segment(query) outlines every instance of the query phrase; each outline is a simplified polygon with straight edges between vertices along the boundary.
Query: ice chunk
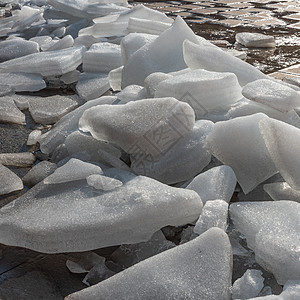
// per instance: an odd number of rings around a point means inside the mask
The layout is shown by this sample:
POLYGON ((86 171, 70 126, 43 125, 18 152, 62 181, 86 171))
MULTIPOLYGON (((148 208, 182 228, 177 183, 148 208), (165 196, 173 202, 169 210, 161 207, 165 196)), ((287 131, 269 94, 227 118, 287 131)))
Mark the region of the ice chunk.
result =
POLYGON ((221 199, 229 203, 230 200, 234 192, 236 184, 236 177, 233 171, 229 166, 224 165, 222 166, 215 167, 207 171, 196 176, 192 181, 186 188, 196 191, 199 195, 204 204, 206 201, 211 200, 221 199))
POLYGON ((123 185, 123 183, 119 180, 104 176, 98 174, 95 174, 91 175, 86 178, 87 180, 88 185, 98 190, 107 191, 109 191, 119 187, 123 185))
POLYGON ((44 183, 47 184, 53 184, 62 183, 79 180, 87 178, 89 175, 96 174, 101 174, 103 173, 101 168, 100 167, 93 164, 87 163, 77 159, 73 158, 61 167, 55 170, 51 175, 44 179, 44 183))
POLYGON ((42 16, 43 10, 39 8, 34 8, 29 6, 23 5, 20 10, 13 10, 12 12, 12 16, 2 19, 1 20, 0 25, 1 29, 0 32, 0 36, 5 36, 11 32, 13 32, 22 31, 33 23, 39 20, 42 16))
POLYGON ((250 115, 258 113, 263 113, 272 118, 282 121, 300 128, 300 119, 297 113, 293 110, 289 111, 288 113, 284 113, 279 111, 278 110, 264 104, 252 101, 245 98, 240 99, 242 100, 235 102, 228 111, 225 116, 228 119, 244 116, 250 115))
POLYGON ((258 185, 278 172, 271 158, 260 130, 259 122, 264 119, 268 120, 269 118, 265 115, 261 113, 249 116, 241 117, 226 121, 216 123, 211 132, 206 139, 207 147, 215 157, 225 164, 232 168, 243 191, 246 194, 252 190, 258 185))
POLYGON ((49 44, 50 46, 52 42, 52 38, 49 36, 37 36, 32 38, 28 41, 30 41, 38 43, 40 49, 44 50, 49 47, 49 44))
MULTIPOLYGON (((134 173, 147 176, 168 184, 172 184, 188 180, 200 172, 201 172, 204 167, 208 165, 211 159, 211 155, 207 151, 204 146, 205 139, 213 127, 213 123, 205 120, 201 120, 196 122, 192 131, 185 137, 170 145, 169 149, 160 155, 158 156, 141 155, 140 153, 131 155, 130 157, 131 161, 131 168, 134 173)), ((161 139, 165 140, 169 139, 168 132, 162 135, 161 139)))
POLYGON ((17 107, 14 102, 13 97, 9 96, 0 97, 0 122, 4 122, 20 124, 25 124, 25 116, 17 107))
POLYGON ((23 91, 38 91, 46 87, 45 81, 43 79, 40 75, 36 74, 22 73, 16 73, 12 72, 12 73, 0 74, 0 85, 1 89, 9 88, 14 91, 18 92, 23 91))
POLYGON ((275 165, 286 182, 293 188, 300 191, 300 161, 298 155, 300 148, 300 129, 293 126, 277 120, 269 118, 269 119, 259 121, 259 127, 270 155, 275 165))
POLYGON ((96 43, 100 42, 100 39, 96 38, 91 35, 82 35, 84 36, 80 36, 74 39, 74 47, 78 46, 82 46, 82 45, 86 47, 87 48, 91 47, 94 43, 96 43))
POLYGON ((74 40, 72 36, 70 35, 66 35, 66 36, 56 42, 53 45, 46 49, 46 51, 53 51, 65 49, 73 46, 74 42, 74 40))
POLYGON ((257 297, 264 286, 264 279, 262 276, 262 271, 258 270, 250 269, 248 269, 243 275, 242 277, 237 279, 234 283, 231 290, 232 292, 232 298, 235 299, 247 299, 251 297, 257 297))
POLYGON ((175 244, 167 240, 161 230, 155 232, 149 241, 136 244, 128 245, 121 245, 118 249, 114 251, 110 257, 111 260, 119 265, 124 268, 127 268, 146 259, 171 248, 175 247, 175 244))
POLYGON ((97 23, 89 27, 84 28, 79 31, 79 37, 81 38, 85 36, 91 36, 94 38, 112 37, 115 36, 124 36, 126 32, 127 26, 127 22, 113 22, 109 23, 97 23))
POLYGON ((130 19, 134 18, 134 19, 144 23, 148 20, 152 22, 164 23, 171 23, 174 21, 172 19, 167 17, 164 13, 149 8, 142 5, 136 5, 129 10, 119 14, 108 15, 103 17, 97 18, 93 20, 95 24, 92 26, 83 29, 79 31, 79 36, 86 35, 91 35, 95 37, 101 37, 122 36, 128 33, 127 28, 129 24, 130 19))
POLYGON ((42 133, 41 130, 33 130, 29 135, 27 141, 27 146, 31 146, 36 144, 39 140, 40 137, 42 133))
MULTIPOLYGON (((40 74, 43 76, 50 76, 61 75, 67 73, 76 69, 82 62, 83 53, 84 53, 86 49, 83 45, 79 47, 72 47, 65 49, 53 51, 45 52, 41 52, 28 55, 27 56, 14 59, 1 63, 0 64, 0 72, 4 73, 13 72, 36 73, 40 74)), ((6 75, 8 74, 1 74, 1 76, 6 75)))
POLYGON ((81 162, 81 166, 77 165, 80 173, 74 173, 75 168, 69 168, 64 173, 65 165, 56 171, 62 174, 60 179, 57 172, 49 176, 46 181, 66 182, 62 184, 49 184, 39 183, 25 194, 0 210, 0 239, 1 243, 29 248, 41 252, 53 253, 58 252, 75 252, 84 251, 116 245, 141 242, 149 239, 154 232, 167 225, 179 226, 193 221, 199 216, 202 206, 201 200, 195 192, 168 186, 146 177, 138 176, 133 178, 117 189, 106 192, 102 192, 89 187, 85 180, 70 182, 65 181, 78 179, 84 175, 92 174, 94 168, 97 173, 100 168, 94 165, 81 162))
POLYGON ((74 70, 74 71, 69 72, 61 76, 60 79, 62 81, 66 84, 69 84, 77 82, 79 77, 80 72, 78 70, 74 70))
POLYGON ((172 26, 164 32, 156 39, 152 42, 145 45, 134 53, 129 59, 124 67, 122 77, 122 86, 123 88, 131 84, 143 85, 144 79, 150 74, 154 72, 162 72, 166 73, 180 70, 186 68, 186 65, 184 61, 182 49, 184 40, 188 39, 196 43, 198 40, 193 32, 183 20, 182 18, 178 16, 172 26))
POLYGON ((90 156, 92 161, 98 162, 105 163, 98 151, 101 150, 108 153, 112 156, 119 158, 121 155, 121 151, 112 145, 95 139, 91 136, 83 133, 79 131, 75 131, 67 136, 64 143, 69 154, 71 155, 81 151, 86 151, 90 156))
POLYGON ((144 81, 144 86, 147 92, 147 96, 150 98, 154 98, 155 96, 156 91, 160 83, 165 80, 172 78, 172 75, 160 72, 154 72, 146 77, 144 81))
POLYGON ((113 91, 119 91, 121 90, 122 72, 123 66, 120 67, 110 71, 108 76, 109 80, 110 87, 111 87, 113 91))
POLYGON ((34 155, 31 153, 27 152, 24 152, 20 153, 0 153, 0 164, 7 166, 18 167, 30 167, 34 164, 35 160, 36 160, 34 155))
POLYGON ((93 252, 86 252, 80 254, 79 259, 78 261, 68 260, 66 261, 66 265, 70 272, 78 274, 83 273, 87 273, 96 265, 105 262, 105 258, 100 256, 97 254, 93 252))
POLYGON ((94 43, 90 48, 84 55, 83 60, 83 71, 87 72, 91 72, 102 73, 108 72, 121 66, 122 64, 121 53, 121 49, 120 45, 116 45, 111 43, 94 43))
POLYGON ((300 280, 300 253, 299 251, 300 239, 299 235, 300 225, 299 221, 300 217, 300 203, 289 201, 268 201, 266 202, 255 202, 233 203, 230 207, 230 216, 235 226, 240 232, 246 236, 248 247, 255 251, 255 258, 258 264, 259 264, 268 271, 273 273, 278 283, 283 285, 288 279, 300 280))
POLYGON ((102 261, 94 266, 85 277, 82 282, 88 286, 90 286, 98 283, 114 275, 115 273, 116 272, 112 271, 106 266, 105 261, 102 261))
POLYGON ((81 99, 87 100, 90 100, 95 99, 101 96, 106 92, 108 91, 110 87, 107 73, 80 73, 79 78, 76 86, 76 90, 81 99))
POLYGON ((246 47, 250 47, 269 48, 274 48, 275 46, 275 37, 266 35, 259 33, 241 32, 236 34, 235 38, 238 43, 245 46, 246 47))
POLYGON ((248 300, 298 300, 300 292, 300 281, 290 280, 284 285, 282 293, 279 295, 267 294, 267 296, 255 297, 248 300))
POLYGON ((145 90, 142 86, 136 85, 130 85, 125 88, 120 92, 115 95, 118 97, 117 101, 119 101, 118 104, 125 104, 131 101, 141 100, 147 98, 147 95, 145 90))
POLYGON ((13 172, 1 164, 0 165, 0 195, 4 195, 15 191, 22 190, 23 188, 23 183, 21 179, 13 172))
POLYGON ((79 122, 79 126, 82 131, 91 133, 94 138, 105 141, 114 143, 130 154, 136 153, 137 154, 145 153, 154 156, 165 153, 169 148, 181 138, 187 135, 192 129, 194 125, 194 113, 191 107, 187 104, 170 97, 169 98, 146 99, 130 102, 124 105, 105 105, 94 107, 85 111, 82 116, 79 122), (166 138, 157 140, 155 137, 158 132, 165 133, 166 138))
POLYGON ((107 1, 95 2, 95 3, 83 0, 47 0, 47 3, 51 5, 58 10, 77 17, 81 18, 94 19, 92 18, 103 16, 112 13, 117 13, 128 10, 126 7, 125 8, 127 2, 123 1, 120 3, 120 1, 107 1), (121 6, 117 4, 125 4, 125 6, 121 6))
POLYGON ((134 18, 132 16, 129 20, 127 30, 130 33, 135 33, 133 32, 158 35, 170 28, 171 24, 169 23, 165 23, 160 21, 148 20, 138 18, 134 18))
POLYGON ((214 200, 212 201, 207 201, 204 205, 200 216, 196 223, 195 227, 194 228, 194 232, 199 235, 200 235, 209 229, 213 227, 217 227, 225 231, 226 231, 227 227, 228 207, 228 203, 223 200, 214 200))
POLYGON ((73 111, 62 117, 58 123, 49 131, 41 136, 40 143, 40 147, 43 153, 48 154, 52 153, 56 147, 63 143, 66 137, 72 132, 78 129, 78 122, 84 111, 89 108, 98 105, 105 104, 109 103, 110 104, 116 100, 116 97, 102 97, 98 99, 92 100, 79 107, 73 111))
POLYGON ((66 299, 70 300, 77 299, 83 299, 87 300, 101 297, 104 299, 118 299, 122 298, 131 299, 199 299, 205 300, 218 299, 230 299, 230 293, 229 288, 231 283, 232 261, 231 247, 227 236, 221 229, 213 228, 192 241, 161 253, 143 261, 124 271, 96 285, 70 295, 66 299))
POLYGON ((39 52, 39 47, 38 43, 32 41, 28 41, 21 39, 11 39, 13 40, 8 40, 0 42, 0 62, 3 62, 12 59, 24 56, 30 54, 39 52))
POLYGON ((287 182, 276 182, 272 183, 266 184, 263 187, 264 191, 268 193, 273 200, 288 200, 298 202, 300 202, 300 190, 293 189, 287 182))
POLYGON ((41 162, 35 165, 23 178, 24 185, 25 185, 30 188, 32 187, 43 180, 50 175, 55 171, 57 167, 54 163, 47 161, 41 161, 41 162))
POLYGON ((36 123, 47 124, 53 124, 57 122, 60 118, 76 108, 79 103, 78 97, 74 96, 66 96, 54 95, 56 96, 42 97, 34 96, 28 97, 29 106, 29 110, 33 119, 36 123))
POLYGON ((201 68, 205 69, 209 71, 222 72, 230 72, 236 75, 241 86, 243 86, 250 82, 260 79, 265 79, 269 78, 253 66, 215 47, 209 47, 203 44, 197 45, 196 42, 190 41, 188 40, 183 43, 183 48, 184 60, 187 66, 192 69, 197 69, 201 68))
POLYGON ((269 79, 262 79, 249 83, 243 87, 242 94, 247 98, 253 101, 259 102, 263 104, 267 105, 282 112, 288 112, 296 107, 300 107, 300 93, 296 91, 291 88, 273 80, 269 79))
POLYGON ((212 72, 204 70, 193 70, 165 80, 159 83, 156 88, 155 97, 164 97, 169 96, 188 103, 195 111, 196 116, 199 120, 204 115, 210 112, 221 110, 229 106, 238 100, 242 98, 241 89, 236 76, 232 73, 228 73, 212 72))
POLYGON ((108 15, 104 17, 99 17, 92 20, 96 23, 101 23, 124 22, 128 22, 131 17, 142 19, 157 21, 168 23, 172 23, 173 22, 172 18, 167 17, 165 13, 159 12, 158 10, 152 9, 143 5, 144 4, 138 4, 140 5, 133 6, 130 10, 120 13, 121 14, 108 15))
POLYGON ((154 41, 154 40, 159 36, 150 34, 142 33, 130 33, 123 38, 122 38, 120 46, 121 46, 121 52, 123 65, 125 65, 127 62, 130 56, 138 50, 145 45, 154 41))

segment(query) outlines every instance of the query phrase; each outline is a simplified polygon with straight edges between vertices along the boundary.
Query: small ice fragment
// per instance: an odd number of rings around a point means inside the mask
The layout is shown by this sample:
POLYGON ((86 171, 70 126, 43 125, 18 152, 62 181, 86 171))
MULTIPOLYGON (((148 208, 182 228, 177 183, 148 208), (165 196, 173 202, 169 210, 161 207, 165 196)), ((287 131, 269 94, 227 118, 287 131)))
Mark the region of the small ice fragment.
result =
POLYGON ((39 140, 40 137, 42 133, 41 130, 33 130, 29 135, 27 141, 27 146, 31 146, 36 144, 39 140))
POLYGON ((248 269, 243 275, 242 277, 237 279, 234 283, 231 290, 232 292, 232 298, 235 299, 247 299, 253 297, 257 297, 264 286, 264 279, 262 276, 262 271, 258 270, 250 269, 248 269))
POLYGON ((28 172, 22 179, 24 184, 25 185, 30 188, 32 187, 43 180, 55 171, 57 167, 54 163, 47 161, 41 161, 41 162, 33 166, 28 172))
POLYGON ((98 174, 95 174, 91 175, 86 178, 88 185, 93 187, 98 190, 109 191, 119 187, 123 185, 124 184, 120 181, 119 180, 108 177, 98 174))
POLYGON ((3 195, 8 194, 15 191, 22 190, 23 188, 23 183, 21 179, 13 172, 1 164, 0 165, 0 195, 3 195))
POLYGON ((257 48, 255 47, 262 48, 274 48, 275 46, 275 38, 272 36, 266 35, 259 33, 241 32, 236 34, 235 38, 238 43, 241 44, 246 47, 252 47, 257 48))
POLYGON ((21 167, 31 167, 34 163, 36 159, 34 155, 31 153, 27 152, 24 152, 20 153, 0 153, 0 164, 2 164, 6 166, 21 167))
POLYGON ((186 188, 196 191, 199 195, 204 204, 206 201, 211 200, 221 199, 229 203, 230 200, 234 192, 236 185, 236 177, 231 167, 224 165, 222 166, 214 167, 205 172, 198 175, 192 180, 186 188))
POLYGON ((217 227, 225 231, 226 231, 227 227, 228 207, 228 203, 223 200, 213 200, 211 201, 207 201, 204 205, 200 216, 196 223, 195 227, 194 228, 194 232, 199 235, 200 235, 204 232, 213 227, 217 227))
POLYGON ((81 99, 88 100, 96 99, 97 98, 103 95, 104 93, 108 91, 110 87, 107 73, 80 73, 79 78, 76 86, 76 90, 81 99))

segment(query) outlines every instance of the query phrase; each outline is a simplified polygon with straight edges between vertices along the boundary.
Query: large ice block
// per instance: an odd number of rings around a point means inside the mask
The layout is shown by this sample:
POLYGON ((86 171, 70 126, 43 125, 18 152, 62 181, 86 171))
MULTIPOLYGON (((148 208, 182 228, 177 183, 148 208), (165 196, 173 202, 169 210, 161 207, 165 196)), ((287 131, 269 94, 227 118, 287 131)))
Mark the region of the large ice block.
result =
POLYGON ((215 47, 209 47, 203 44, 197 44, 194 42, 188 40, 184 42, 183 47, 184 60, 188 67, 192 69, 205 69, 209 71, 222 72, 230 72, 236 75, 241 86, 243 86, 250 82, 260 79, 265 79, 269 78, 256 68, 240 59, 233 56, 215 47))
POLYGON ((171 27, 165 31, 156 39, 151 43, 145 45, 134 53, 129 59, 123 69, 122 80, 122 86, 123 88, 131 84, 143 85, 144 79, 150 74, 154 72, 162 72, 166 73, 180 70, 186 68, 183 56, 183 41, 187 39, 197 43, 198 40, 196 36, 181 17, 177 17, 175 21, 171 27))
POLYGON ((230 294, 229 288, 231 284, 232 260, 231 246, 227 236, 221 229, 213 228, 192 241, 166 251, 141 262, 126 270, 96 285, 70 295, 64 299, 72 300, 113 299, 195 299, 208 300, 217 299, 230 300, 230 294))
POLYGON ((87 110, 83 114, 79 122, 80 129, 85 132, 90 132, 94 138, 113 143, 119 146, 129 154, 147 155, 154 156, 166 153, 177 141, 188 134, 193 129, 195 117, 192 108, 187 104, 170 97, 166 98, 146 99, 130 102, 124 105, 107 105, 97 106, 87 110))
POLYGON ((0 73, 18 72, 31 73, 35 73, 40 74, 43 76, 50 76, 61 75, 67 73, 76 69, 82 62, 83 55, 86 49, 83 45, 79 47, 72 47, 65 49, 53 51, 46 52, 42 52, 31 54, 4 62, 0 64, 0 73))
POLYGON ((197 118, 199 119, 204 115, 210 112, 221 110, 229 106, 242 98, 241 89, 236 76, 232 73, 211 72, 204 70, 192 70, 183 74, 164 80, 158 84, 156 88, 155 97, 173 97, 181 101, 189 103, 194 110, 197 118))
POLYGON ((168 184, 172 184, 185 181, 190 179, 197 174, 202 171, 202 169, 208 165, 211 159, 211 155, 207 151, 204 146, 204 142, 206 137, 213 127, 213 123, 205 120, 201 120, 196 122, 192 131, 185 137, 180 139, 170 146, 170 147, 166 152, 156 157, 145 155, 134 154, 130 156, 131 160, 131 168, 134 173, 147 176, 168 184))
POLYGON ((273 273, 278 283, 283 284, 288 280, 300 280, 300 251, 299 253, 300 238, 299 234, 300 228, 300 204, 292 201, 268 201, 266 202, 253 202, 233 203, 230 207, 230 216, 237 230, 246 236, 248 246, 255 252, 255 258, 258 264, 259 264, 268 271, 273 273))
MULTIPOLYGON (((123 186, 107 191, 96 190, 88 185, 86 180, 78 180, 77 174, 73 173, 71 178, 66 178, 62 180, 76 180, 76 181, 52 184, 39 183, 25 194, 0 210, 1 219, 0 224, 0 239, 1 243, 29 248, 37 251, 49 253, 64 252, 74 252, 85 251, 115 245, 134 243, 148 241, 154 232, 167 225, 179 226, 193 221, 201 214, 202 202, 198 195, 193 191, 170 187, 150 178, 138 176, 123 182, 123 186)), ((61 170, 65 165, 56 170, 56 174, 69 176, 61 170)), ((51 176, 56 182, 60 181, 54 172, 51 176)), ((51 181, 49 177, 44 180, 51 181)))
POLYGON ((224 166, 215 167, 207 171, 196 176, 189 184, 186 188, 193 190, 197 192, 204 203, 209 200, 221 199, 229 203, 235 189, 236 183, 236 177, 233 171, 229 166, 223 165, 224 166))
POLYGON ((299 158, 300 144, 300 129, 293 126, 277 120, 269 118, 269 119, 259 121, 259 127, 270 155, 276 167, 279 171, 282 176, 289 185, 296 190, 300 190, 300 162, 299 158))
POLYGON ((207 144, 207 149, 217 158, 222 162, 232 168, 245 194, 246 194, 252 190, 258 185, 278 172, 271 158, 260 130, 259 122, 264 119, 268 120, 269 118, 264 114, 260 113, 249 116, 241 117, 226 121, 216 123, 206 140, 207 144))

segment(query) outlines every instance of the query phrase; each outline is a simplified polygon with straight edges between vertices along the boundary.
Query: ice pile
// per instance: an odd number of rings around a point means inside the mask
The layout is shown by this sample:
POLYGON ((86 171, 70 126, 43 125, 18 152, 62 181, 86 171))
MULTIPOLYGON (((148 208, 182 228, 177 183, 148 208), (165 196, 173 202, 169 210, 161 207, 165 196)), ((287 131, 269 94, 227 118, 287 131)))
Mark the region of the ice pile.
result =
MULTIPOLYGON (((70 272, 87 273, 83 283, 94 286, 71 295, 67 299, 117 299, 121 298, 182 299, 232 299, 264 296, 269 289, 263 279, 274 275, 279 285, 286 284, 281 297, 297 292, 299 284, 289 280, 300 280, 299 250, 300 148, 300 94, 298 86, 271 79, 253 66, 196 35, 180 16, 173 20, 162 13, 141 5, 129 6, 126 0, 34 0, 19 3, 20 9, 13 11, 10 17, 0 19, 0 35, 4 40, 0 44, 0 121, 26 126, 25 143, 29 152, 0 154, 0 195, 7 195, 15 199, 0 209, 0 243, 48 253, 96 251, 76 254, 80 259, 67 261, 70 272), (104 257, 97 255, 98 249, 112 246, 112 252, 104 257), (266 271, 253 270, 253 254, 247 247, 254 251, 256 262, 266 271), (29 190, 20 196, 15 194, 25 186, 29 190), (24 177, 25 171, 16 168, 31 168, 24 177), (231 288, 231 277, 238 278, 231 288), (244 271, 237 270, 243 264, 244 271)), ((236 40, 247 46, 272 46, 271 38, 240 34, 236 40)))

